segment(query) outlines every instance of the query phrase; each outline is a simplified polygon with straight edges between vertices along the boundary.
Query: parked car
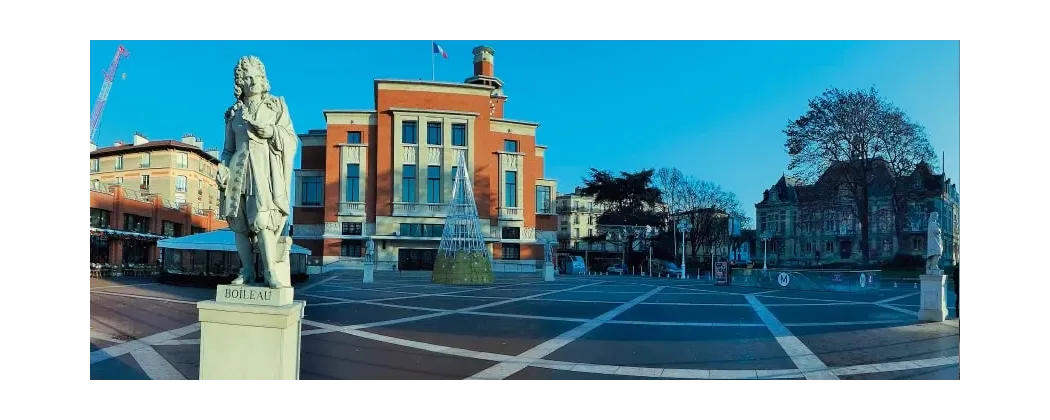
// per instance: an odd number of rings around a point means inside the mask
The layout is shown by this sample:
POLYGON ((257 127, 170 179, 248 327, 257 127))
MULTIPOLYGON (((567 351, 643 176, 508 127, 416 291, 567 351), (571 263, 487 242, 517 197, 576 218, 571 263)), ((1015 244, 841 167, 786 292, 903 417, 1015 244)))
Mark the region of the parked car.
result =
POLYGON ((616 265, 612 265, 607 268, 607 272, 610 274, 624 274, 626 271, 626 266, 623 264, 614 264, 616 265))
POLYGON ((681 271, 679 267, 675 264, 671 262, 662 260, 653 260, 653 276, 679 275, 681 271))

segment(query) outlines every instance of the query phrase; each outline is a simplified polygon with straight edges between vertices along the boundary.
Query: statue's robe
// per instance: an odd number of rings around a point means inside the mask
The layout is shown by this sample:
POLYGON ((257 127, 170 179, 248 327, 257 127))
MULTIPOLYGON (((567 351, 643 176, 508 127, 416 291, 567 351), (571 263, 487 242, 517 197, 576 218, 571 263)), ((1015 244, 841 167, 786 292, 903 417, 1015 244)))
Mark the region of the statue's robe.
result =
POLYGON ((231 230, 240 233, 257 233, 264 229, 277 232, 282 229, 290 213, 290 192, 297 138, 289 116, 287 105, 282 97, 267 95, 256 109, 250 111, 246 102, 239 101, 226 112, 225 142, 220 162, 229 169, 229 175, 220 204, 220 213, 229 223, 231 230), (273 139, 262 139, 254 134, 245 119, 246 114, 248 119, 260 125, 273 125, 273 139))

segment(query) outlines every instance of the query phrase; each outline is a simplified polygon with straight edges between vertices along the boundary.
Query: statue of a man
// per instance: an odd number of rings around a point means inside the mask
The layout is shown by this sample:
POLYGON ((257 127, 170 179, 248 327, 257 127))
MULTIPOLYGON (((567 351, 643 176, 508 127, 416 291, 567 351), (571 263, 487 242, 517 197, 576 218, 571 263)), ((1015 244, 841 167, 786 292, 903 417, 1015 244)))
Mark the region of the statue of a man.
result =
POLYGON ((220 194, 220 212, 226 219, 235 235, 237 249, 242 268, 240 274, 231 284, 253 283, 256 276, 253 253, 258 251, 262 273, 267 285, 272 288, 290 287, 289 280, 278 278, 276 263, 283 258, 278 241, 290 213, 290 190, 297 139, 284 98, 271 95, 263 63, 257 57, 248 56, 240 58, 234 70, 234 94, 236 101, 225 113, 225 141, 216 178, 220 194))
POLYGON ((932 212, 929 217, 928 226, 926 261, 926 270, 927 274, 933 274, 940 272, 939 265, 939 260, 943 250, 942 237, 938 221, 938 212, 932 212))
POLYGON ((365 259, 366 263, 375 263, 375 245, 373 240, 370 236, 366 244, 366 252, 365 259))

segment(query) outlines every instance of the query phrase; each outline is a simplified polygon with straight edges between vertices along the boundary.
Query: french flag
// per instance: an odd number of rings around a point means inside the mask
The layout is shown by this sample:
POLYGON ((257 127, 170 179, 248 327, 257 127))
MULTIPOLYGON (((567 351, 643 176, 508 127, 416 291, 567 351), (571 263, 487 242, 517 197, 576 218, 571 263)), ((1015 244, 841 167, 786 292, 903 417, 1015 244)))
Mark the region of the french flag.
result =
POLYGON ((443 58, 447 60, 448 56, 445 50, 439 45, 435 42, 433 42, 433 53, 440 53, 443 58))

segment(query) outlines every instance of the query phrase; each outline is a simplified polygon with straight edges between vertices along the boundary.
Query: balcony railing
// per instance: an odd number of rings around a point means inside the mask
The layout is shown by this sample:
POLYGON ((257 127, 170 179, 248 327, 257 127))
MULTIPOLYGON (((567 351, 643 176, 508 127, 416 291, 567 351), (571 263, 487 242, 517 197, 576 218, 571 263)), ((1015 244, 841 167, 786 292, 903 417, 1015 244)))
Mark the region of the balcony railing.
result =
POLYGON ((519 229, 519 238, 503 238, 503 231, 501 227, 494 227, 491 238, 499 240, 519 240, 523 242, 534 242, 536 239, 536 227, 523 227, 519 229))
POLYGON ((521 208, 507 208, 501 207, 499 210, 499 218, 502 220, 524 220, 523 213, 521 208))
POLYGON ((375 224, 366 223, 362 224, 361 235, 343 235, 342 226, 342 222, 326 222, 323 224, 297 224, 293 225, 292 238, 307 237, 334 236, 370 236, 374 235, 375 228, 375 224))
POLYGON ((363 202, 339 202, 339 215, 354 216, 365 216, 365 207, 363 202))
POLYGON ((434 204, 426 203, 393 203, 393 216, 435 217, 446 217, 448 212, 448 204, 444 203, 438 203, 434 204))

